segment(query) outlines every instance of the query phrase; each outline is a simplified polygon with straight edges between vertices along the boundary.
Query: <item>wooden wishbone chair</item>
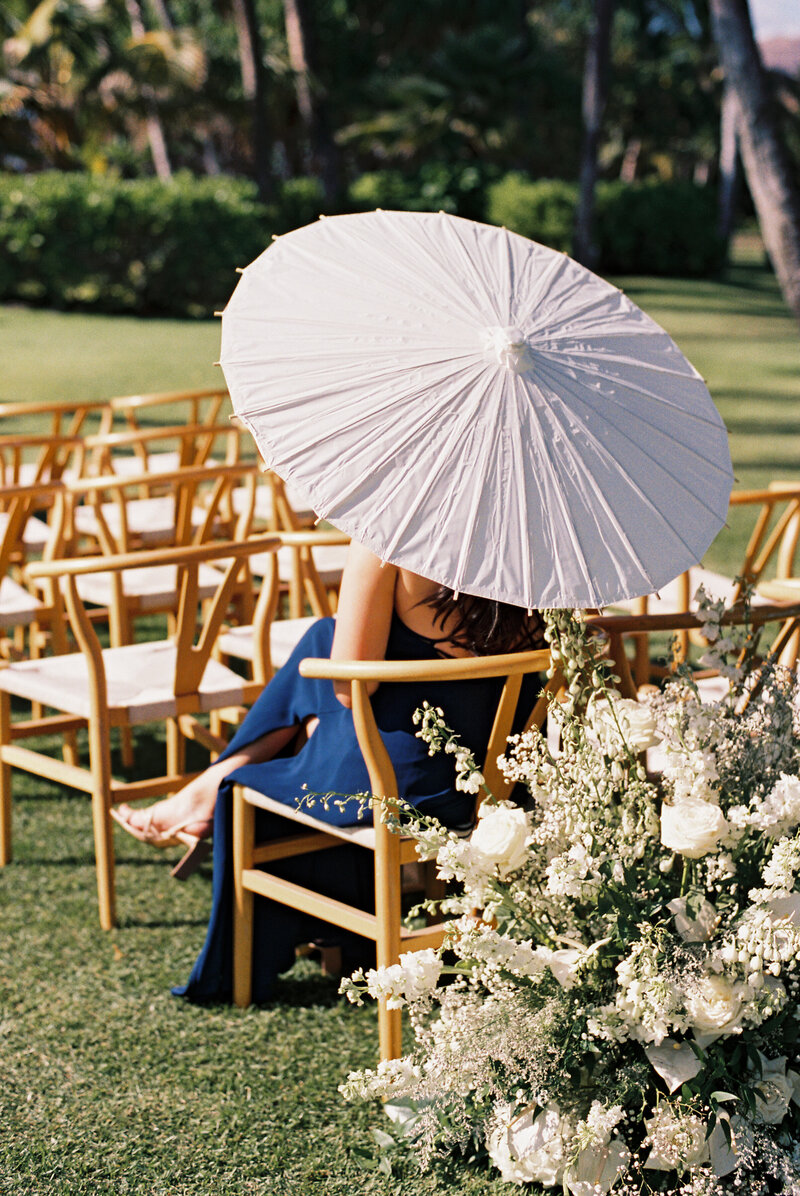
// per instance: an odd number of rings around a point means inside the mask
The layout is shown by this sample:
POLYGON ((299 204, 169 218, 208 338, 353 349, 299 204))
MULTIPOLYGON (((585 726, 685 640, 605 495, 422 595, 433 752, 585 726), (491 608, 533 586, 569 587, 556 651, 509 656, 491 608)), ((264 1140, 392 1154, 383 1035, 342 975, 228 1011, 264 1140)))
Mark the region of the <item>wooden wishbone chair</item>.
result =
MULTIPOLYGON (((690 568, 655 594, 631 600, 624 605, 633 616, 668 615, 696 611, 695 595, 701 583, 712 598, 725 600, 727 606, 734 606, 740 601, 745 583, 755 586, 754 606, 771 599, 760 591, 765 575, 774 569, 777 578, 786 579, 795 575, 795 558, 800 535, 800 483, 772 482, 768 488, 733 491, 730 498, 729 519, 739 519, 739 513, 755 507, 755 518, 741 565, 735 577, 729 577, 698 565, 690 568)), ((643 634, 637 638, 637 651, 634 666, 637 682, 642 685, 651 672, 647 637, 643 634)), ((695 625, 687 624, 675 632, 681 658, 685 659, 691 643, 700 643, 695 625)), ((623 604, 616 604, 606 612, 611 614, 623 604)), ((794 644, 795 655, 800 645, 794 644)))
MULTIPOLYGON (((636 698, 640 687, 663 674, 661 670, 654 670, 642 678, 634 663, 638 664, 638 653, 635 647, 633 661, 629 659, 625 643, 632 640, 636 644, 654 634, 678 634, 682 632, 700 634, 703 621, 696 613, 687 611, 673 613, 588 615, 585 620, 589 627, 607 638, 609 654, 615 663, 617 673, 620 677, 620 691, 623 697, 636 698)), ((724 611, 722 624, 732 626, 747 624, 756 630, 771 622, 778 622, 782 625, 768 649, 770 655, 793 667, 797 662, 796 652, 793 660, 786 660, 787 648, 797 636, 800 629, 800 592, 794 587, 781 595, 787 601, 771 602, 767 600, 746 612, 740 603, 724 611)), ((701 680, 709 676, 708 672, 699 674, 701 680)), ((764 590, 770 590, 770 583, 764 583, 764 590)))
POLYGON ((190 779, 185 767, 185 739, 192 738, 216 754, 226 745, 197 718, 219 707, 247 706, 257 698, 262 686, 247 681, 212 658, 214 642, 251 553, 268 550, 275 541, 267 535, 244 543, 223 542, 106 557, 38 562, 27 567, 32 577, 58 579, 64 592, 71 628, 80 648, 80 652, 34 661, 15 662, 0 670, 0 864, 11 859, 11 771, 13 767, 91 794, 101 927, 109 930, 115 923, 114 853, 110 811, 112 804, 149 798, 177 790, 190 779), (168 563, 180 568, 180 597, 174 633, 166 639, 103 649, 79 595, 77 580, 96 571, 119 571, 168 563), (150 722, 167 723, 167 770, 164 775, 144 781, 117 781, 111 773, 110 728, 128 728, 150 722), (89 766, 77 767, 15 742, 42 733, 40 722, 10 722, 10 699, 12 695, 53 708, 57 713, 46 721, 49 732, 89 729, 89 766), (213 560, 226 560, 215 598, 200 613, 198 566, 213 560))
MULTIPOLYGON (((372 795, 377 799, 373 826, 335 827, 246 787, 234 786, 233 827, 234 891, 234 1002, 241 1007, 251 1002, 253 913, 254 896, 259 894, 371 939, 376 943, 378 965, 390 965, 398 960, 400 952, 440 945, 447 926, 443 923, 413 930, 403 929, 401 910, 401 867, 417 860, 415 841, 392 832, 379 815, 385 803, 391 804, 399 795, 394 769, 378 729, 367 692, 369 681, 421 683, 456 679, 505 678, 483 769, 488 787, 499 800, 509 797, 512 786, 502 775, 495 760, 504 751, 513 724, 524 674, 543 672, 550 664, 549 650, 497 656, 419 661, 387 662, 304 660, 299 668, 302 676, 350 682, 356 735, 369 773, 372 795), (375 854, 375 914, 366 912, 276 876, 261 867, 269 862, 343 844, 356 844, 375 854), (258 807, 287 819, 287 836, 258 846, 255 842, 255 814, 258 807)), ((401 1054, 401 1011, 389 1011, 382 1000, 379 1007, 380 1053, 384 1060, 401 1054)), ((557 674, 543 688, 525 726, 542 726, 547 713, 548 695, 557 693, 562 680, 557 674)))
POLYGON ((25 536, 36 511, 48 508, 48 523, 35 519, 42 531, 42 538, 37 538, 35 547, 45 561, 60 555, 64 541, 68 507, 66 486, 61 481, 47 481, 27 486, 8 486, 0 488, 0 632, 11 639, 4 639, 0 648, 3 656, 12 659, 27 656, 35 658, 41 654, 47 635, 52 652, 63 653, 67 647, 64 610, 58 589, 52 580, 44 583, 39 594, 21 582, 26 578, 20 567, 26 549, 25 536), (28 639, 27 652, 24 644, 26 631, 28 639))
MULTIPOLYGON (((119 477, 115 475, 84 479, 67 484, 73 504, 75 529, 85 535, 91 530, 93 545, 107 555, 130 553, 151 546, 202 544, 217 538, 244 540, 250 533, 258 468, 254 463, 229 465, 202 465, 169 472, 119 477), (157 493, 168 489, 170 496, 153 500, 157 505, 146 508, 154 517, 148 525, 139 500, 129 498, 150 487, 157 493), (234 487, 250 495, 249 505, 243 505, 232 526, 229 500, 234 487)), ((77 585, 82 600, 108 613, 112 647, 133 641, 133 620, 141 615, 162 612, 174 613, 177 603, 177 568, 166 564, 122 572, 96 573, 78 578, 77 585)), ((212 596, 218 584, 218 570, 208 564, 200 564, 198 575, 201 600, 212 596)), ((252 587, 249 576, 240 596, 241 614, 253 616, 252 587)))
POLYGON ((260 553, 250 559, 250 567, 254 577, 261 577, 261 588, 252 623, 235 625, 223 630, 219 638, 217 648, 221 658, 233 658, 245 661, 253 668, 253 678, 267 684, 277 668, 282 667, 303 635, 318 618, 330 616, 334 613, 328 604, 327 591, 320 585, 311 602, 312 614, 298 617, 278 618, 282 580, 281 553, 288 547, 292 552, 307 547, 314 550, 347 547, 350 539, 341 532, 321 531, 277 532, 275 536, 280 545, 278 552, 260 553))
POLYGON ((113 414, 106 399, 87 400, 0 402, 0 429, 5 425, 8 431, 29 429, 33 425, 39 428, 44 420, 50 420, 50 435, 72 437, 87 434, 87 423, 94 425, 92 431, 110 430, 113 414))

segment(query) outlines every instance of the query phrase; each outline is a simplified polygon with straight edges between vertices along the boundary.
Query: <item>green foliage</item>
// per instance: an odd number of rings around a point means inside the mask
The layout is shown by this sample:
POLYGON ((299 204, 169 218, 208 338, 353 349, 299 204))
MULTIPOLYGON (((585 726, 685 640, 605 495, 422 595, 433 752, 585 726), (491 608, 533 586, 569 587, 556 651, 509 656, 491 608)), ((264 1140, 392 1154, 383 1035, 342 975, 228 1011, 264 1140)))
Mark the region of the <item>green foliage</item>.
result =
POLYGON ((348 206, 350 210, 365 211, 381 208, 388 210, 427 211, 443 211, 476 220, 485 220, 485 187, 488 169, 476 163, 467 165, 442 162, 430 162, 411 175, 396 169, 366 172, 355 179, 348 189, 348 206))
POLYGON ((629 185, 619 182, 602 182, 597 189, 597 236, 603 270, 612 273, 651 274, 663 276, 705 277, 719 273, 724 263, 725 250, 716 230, 716 192, 711 188, 701 188, 687 181, 650 181, 629 185))
POLYGON ((223 304, 235 284, 234 268, 250 261, 265 248, 273 234, 317 218, 322 194, 315 179, 295 179, 285 185, 278 202, 271 208, 259 203, 253 183, 222 177, 197 179, 183 173, 167 184, 151 179, 128 181, 97 179, 81 174, 48 172, 31 176, 0 176, 0 298, 59 308, 76 308, 115 312, 206 317, 223 304))
POLYGON ((568 252, 571 245, 577 190, 575 185, 561 180, 545 179, 534 181, 521 172, 511 172, 489 188, 487 210, 488 220, 560 251, 568 252))
MULTIPOLYGON (((715 191, 686 182, 649 180, 641 183, 600 182, 596 194, 596 238, 599 249, 599 270, 604 273, 649 274, 663 276, 705 277, 717 274, 724 264, 724 247, 716 232, 715 191)), ((561 251, 570 252, 578 187, 559 180, 533 180, 520 172, 511 172, 489 188, 487 209, 489 220, 561 251)))

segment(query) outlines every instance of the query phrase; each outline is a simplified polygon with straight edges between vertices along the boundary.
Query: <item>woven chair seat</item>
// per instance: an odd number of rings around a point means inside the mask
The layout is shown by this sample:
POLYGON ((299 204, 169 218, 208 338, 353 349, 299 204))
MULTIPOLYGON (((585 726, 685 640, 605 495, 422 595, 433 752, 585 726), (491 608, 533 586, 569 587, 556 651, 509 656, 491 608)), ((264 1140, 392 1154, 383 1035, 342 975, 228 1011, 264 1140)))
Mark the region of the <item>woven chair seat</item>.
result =
MULTIPOLYGON (((165 565, 135 569, 122 574, 123 591, 126 598, 135 600, 140 612, 163 610, 177 602, 178 570, 176 566, 165 565)), ((114 596, 112 574, 100 572, 78 578, 76 583, 81 600, 98 606, 107 607, 112 603, 114 596)), ((219 584, 219 572, 209 566, 201 565, 198 570, 199 598, 203 600, 214 597, 219 584)))
MULTIPOLYGON (((273 667, 278 668, 285 664, 298 642, 309 628, 317 621, 315 616, 301 618, 276 620, 270 625, 270 654, 273 667)), ((222 655, 252 662, 254 658, 254 641, 252 624, 234 627, 220 634, 217 643, 222 655)))
POLYGON ((181 467, 180 453, 176 451, 166 451, 147 454, 147 463, 144 467, 141 457, 135 453, 125 455, 113 454, 110 461, 112 472, 121 477, 137 476, 142 474, 145 470, 150 473, 169 472, 177 470, 181 467))
POLYGON ((245 788, 244 793, 246 802, 300 824, 312 830, 326 834, 360 846, 375 850, 375 828, 371 825, 336 826, 315 818, 305 809, 298 809, 249 788, 245 788))
MULTIPOLYGON (((172 642, 159 641, 105 649, 102 653, 106 676, 109 714, 113 717, 115 711, 124 712, 126 721, 134 725, 178 716, 178 703, 174 695, 176 648, 172 642)), ((9 664, 0 674, 0 688, 10 694, 88 719, 91 713, 90 688, 87 662, 83 652, 9 664)), ((201 711, 210 711, 222 705, 236 706, 243 701, 243 679, 213 658, 207 664, 199 690, 201 711)))
MULTIPOLYGON (((26 522, 22 534, 22 542, 25 547, 33 551, 41 550, 49 543, 51 536, 51 530, 44 521, 32 515, 26 522)), ((8 514, 0 511, 0 538, 3 535, 8 524, 8 514)))
MULTIPOLYGON (((175 505, 173 497, 166 496, 131 500, 126 503, 126 515, 128 530, 131 535, 138 537, 144 546, 155 546, 171 541, 175 531, 175 505)), ((75 527, 80 534, 97 537, 99 528, 97 515, 91 504, 84 504, 75 510, 75 527)), ((102 503, 100 509, 114 540, 120 539, 122 533, 120 511, 117 503, 102 503)), ((196 527, 202 526, 206 514, 200 507, 192 511, 192 524, 196 527)))
POLYGON ((7 576, 0 581, 0 627, 5 628, 27 625, 36 620, 44 608, 43 603, 11 578, 7 576))

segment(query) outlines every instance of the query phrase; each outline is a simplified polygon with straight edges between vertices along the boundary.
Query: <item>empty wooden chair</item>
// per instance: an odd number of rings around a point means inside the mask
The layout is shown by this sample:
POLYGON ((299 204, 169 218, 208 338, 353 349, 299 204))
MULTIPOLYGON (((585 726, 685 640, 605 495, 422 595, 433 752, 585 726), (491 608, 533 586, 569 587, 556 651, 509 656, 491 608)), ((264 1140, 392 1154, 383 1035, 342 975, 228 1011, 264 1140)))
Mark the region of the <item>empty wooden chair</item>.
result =
POLYGON ((110 811, 112 804, 151 797, 174 791, 190 779, 185 770, 185 740, 190 737, 216 753, 225 745, 197 718, 219 707, 249 706, 261 690, 212 658, 214 643, 250 554, 270 549, 271 539, 267 535, 242 544, 226 542, 109 557, 35 563, 28 568, 35 578, 57 579, 63 588, 72 631, 81 649, 78 653, 32 661, 13 662, 0 672, 0 864, 11 859, 11 769, 18 768, 91 795, 101 927, 108 929, 115 924, 114 854, 110 811), (78 579, 97 571, 114 572, 152 565, 176 565, 180 571, 180 598, 174 633, 164 640, 102 649, 78 592, 78 579), (155 721, 167 723, 167 771, 153 780, 120 782, 111 773, 110 728, 129 728, 155 721), (71 732, 84 726, 89 731, 89 767, 68 764, 34 748, 21 746, 18 741, 48 731, 71 732), (213 600, 199 612, 198 566, 222 558, 229 562, 213 600), (10 700, 13 695, 57 711, 45 720, 32 719, 11 723, 10 700))
POLYGON ((261 577, 261 587, 252 622, 235 624, 223 630, 218 638, 217 651, 221 659, 236 659, 246 662, 252 671, 253 679, 266 685, 276 669, 283 666, 304 634, 317 619, 335 613, 327 605, 327 593, 319 588, 316 601, 311 602, 314 613, 309 616, 278 618, 283 578, 280 555, 289 547, 294 553, 307 546, 316 552, 320 548, 346 548, 349 539, 336 531, 308 531, 304 532, 277 532, 276 538, 281 547, 275 552, 254 555, 249 562, 254 577, 261 577))
MULTIPOLYGON (((148 546, 201 544, 215 538, 246 539, 250 532, 257 467, 253 464, 240 463, 235 465, 199 466, 175 471, 122 478, 114 476, 84 479, 66 485, 72 504, 74 530, 82 535, 91 533, 93 542, 106 555, 126 554, 148 546), (250 501, 231 526, 230 497, 234 487, 249 491, 250 501), (166 489, 170 493, 150 500, 133 497, 151 489, 157 494, 166 489)), ((155 565, 123 572, 97 572, 78 578, 77 585, 82 601, 109 612, 112 646, 132 642, 133 620, 143 614, 175 610, 177 601, 177 568, 173 565, 155 565)), ((218 583, 218 570, 207 564, 200 564, 198 578, 201 599, 212 596, 218 583)), ((242 589, 242 612, 250 616, 252 609, 252 587, 249 577, 242 589)))
MULTIPOLYGON (((735 576, 727 576, 700 566, 694 566, 665 586, 656 594, 640 598, 609 608, 609 614, 623 606, 633 615, 670 615, 697 610, 695 596, 701 583, 711 599, 723 599, 727 606, 738 604, 746 583, 757 588, 752 600, 754 607, 770 600, 761 591, 761 584, 772 570, 781 579, 792 577, 795 571, 795 559, 800 533, 800 483, 777 482, 764 489, 733 491, 730 501, 730 516, 737 519, 751 508, 755 508, 755 518, 741 565, 735 576)), ((638 683, 644 683, 650 671, 648 640, 643 633, 637 639, 637 654, 634 667, 638 683)), ((685 660, 691 642, 699 642, 696 629, 689 624, 675 631, 680 653, 685 660)))
POLYGON ((3 636, 0 646, 3 655, 8 658, 28 655, 34 658, 40 655, 47 635, 53 652, 63 652, 66 648, 63 608, 57 588, 52 581, 45 582, 38 594, 21 582, 20 563, 29 549, 34 549, 46 560, 57 556, 63 544, 68 507, 65 485, 57 480, 29 486, 0 487, 0 632, 3 636), (30 544, 25 535, 33 522, 41 529, 42 536, 30 544), (49 523, 35 518, 31 513, 49 507, 49 523), (27 651, 25 645, 26 632, 28 641, 27 651), (21 545, 27 551, 20 553, 21 545))
MULTIPOLYGON (((632 663, 639 663, 640 654, 634 646, 633 660, 629 659, 625 642, 646 643, 653 634, 701 633, 703 621, 696 612, 687 611, 670 613, 588 615, 586 621, 589 627, 607 637, 609 654, 615 662, 616 671, 620 678, 620 691, 624 697, 635 698, 640 688, 662 671, 651 670, 643 679, 632 663)), ((722 618, 723 625, 749 625, 756 631, 772 621, 781 624, 767 651, 778 659, 784 659, 787 647, 796 635, 800 626, 800 592, 793 586, 783 591, 780 602, 766 599, 746 612, 741 603, 726 610, 722 618)), ((771 593, 772 585, 787 585, 784 583, 764 583, 764 589, 771 593)), ((796 665, 796 656, 789 664, 796 665)), ((708 670, 699 675, 708 677, 708 670)))
POLYGON ((47 435, 71 437, 83 436, 90 432, 110 431, 113 415, 106 399, 92 399, 86 400, 0 402, 0 429, 4 434, 47 431, 47 435))
MULTIPOLYGON (((523 677, 548 668, 549 651, 537 651, 500 656, 401 662, 337 662, 308 659, 299 666, 302 676, 350 682, 355 728, 376 803, 373 826, 336 827, 248 788, 234 786, 233 833, 234 873, 234 1000, 240 1007, 251 1003, 253 910, 254 896, 262 895, 375 941, 379 966, 397 962, 401 951, 440 945, 445 931, 444 923, 413 930, 403 929, 401 914, 401 867, 417 860, 415 841, 392 832, 380 817, 381 808, 399 797, 395 774, 374 717, 367 687, 370 682, 429 682, 497 677, 505 679, 483 768, 487 784, 497 798, 508 797, 511 787, 500 772, 495 759, 504 751, 514 720, 523 677), (344 843, 355 844, 375 855, 375 913, 348 905, 274 875, 265 864, 344 843), (255 841, 255 815, 258 807, 286 819, 287 835, 259 846, 255 841)), ((389 1011, 381 1001, 379 1012, 381 1058, 391 1058, 400 1055, 400 1011, 389 1011)), ((555 676, 540 694, 526 726, 541 725, 546 717, 548 693, 557 691, 561 680, 555 676)))

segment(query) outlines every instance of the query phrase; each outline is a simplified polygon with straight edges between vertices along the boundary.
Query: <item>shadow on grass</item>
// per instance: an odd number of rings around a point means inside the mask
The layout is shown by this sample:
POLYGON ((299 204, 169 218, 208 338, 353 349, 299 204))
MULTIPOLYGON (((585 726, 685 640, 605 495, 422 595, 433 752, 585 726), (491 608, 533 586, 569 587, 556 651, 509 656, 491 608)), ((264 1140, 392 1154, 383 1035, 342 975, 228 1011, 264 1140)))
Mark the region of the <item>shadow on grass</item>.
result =
POLYGON ((331 976, 313 975, 294 976, 290 974, 277 980, 272 999, 252 1007, 257 1009, 274 1010, 282 1008, 298 1008, 303 1007, 332 1008, 346 999, 338 993, 339 979, 331 976))

